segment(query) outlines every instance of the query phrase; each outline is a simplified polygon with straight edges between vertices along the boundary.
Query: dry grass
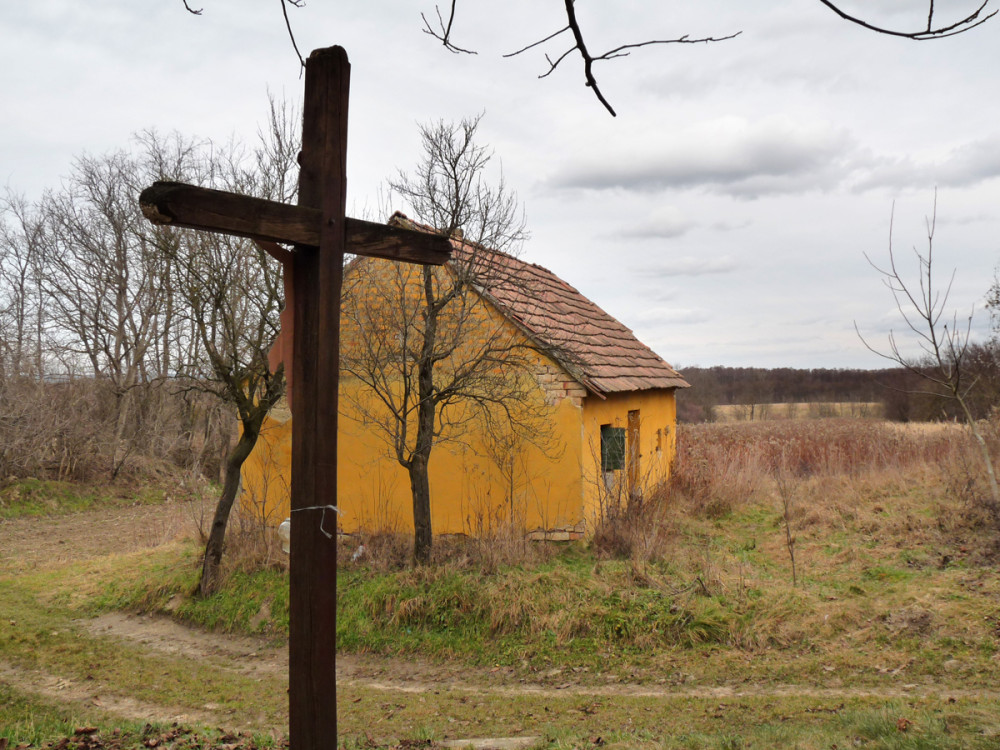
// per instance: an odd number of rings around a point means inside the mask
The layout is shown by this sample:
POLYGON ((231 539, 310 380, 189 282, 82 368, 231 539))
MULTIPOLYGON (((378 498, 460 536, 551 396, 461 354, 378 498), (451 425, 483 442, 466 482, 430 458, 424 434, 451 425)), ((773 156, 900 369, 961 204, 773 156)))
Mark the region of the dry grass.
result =
MULTIPOLYGON (((515 523, 494 526, 475 535, 460 534, 435 537, 430 564, 435 567, 445 567, 462 570, 475 570, 486 575, 491 575, 508 566, 537 564, 551 558, 554 551, 552 546, 531 541, 526 537, 523 527, 515 523)), ((413 534, 389 531, 363 531, 356 534, 340 537, 338 544, 338 565, 345 569, 364 568, 370 571, 381 573, 404 570, 413 563, 413 534)))
POLYGON ((599 559, 622 559, 645 560, 661 559, 675 543, 676 526, 671 517, 669 502, 669 487, 659 486, 630 498, 603 504, 601 517, 597 520, 590 548, 599 559))
POLYGON ((947 430, 906 429, 900 426, 873 420, 828 419, 830 420, 683 425, 678 432, 678 453, 671 489, 693 513, 719 518, 757 498, 770 486, 776 473, 782 470, 804 480, 813 477, 857 477, 873 473, 914 470, 928 466, 950 464, 967 454, 968 446, 963 433, 947 430))

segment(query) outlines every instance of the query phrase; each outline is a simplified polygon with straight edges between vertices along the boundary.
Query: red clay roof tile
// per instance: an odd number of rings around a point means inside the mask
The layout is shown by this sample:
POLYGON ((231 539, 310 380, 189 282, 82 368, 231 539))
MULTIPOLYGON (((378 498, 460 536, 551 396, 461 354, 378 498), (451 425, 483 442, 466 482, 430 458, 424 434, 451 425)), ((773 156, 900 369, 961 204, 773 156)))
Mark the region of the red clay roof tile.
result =
MULTIPOLYGON (((512 321, 519 326, 554 359, 585 387, 596 394, 603 394, 652 389, 690 387, 683 377, 658 355, 635 337, 633 332, 552 272, 538 265, 524 262, 510 255, 457 239, 451 239, 454 251, 451 263, 468 268, 478 290, 512 321)), ((397 211, 389 221, 394 224, 427 231, 431 228, 413 221, 397 211)))

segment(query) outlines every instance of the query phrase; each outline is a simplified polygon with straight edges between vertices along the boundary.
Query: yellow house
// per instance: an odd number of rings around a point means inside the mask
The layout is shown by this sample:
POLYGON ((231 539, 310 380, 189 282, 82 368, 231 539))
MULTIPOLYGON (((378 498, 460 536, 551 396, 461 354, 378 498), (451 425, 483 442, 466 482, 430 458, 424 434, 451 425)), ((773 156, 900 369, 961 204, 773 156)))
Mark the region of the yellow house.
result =
MULTIPOLYGON (((676 389, 689 386, 679 373, 635 337, 631 331, 546 268, 453 237, 453 260, 433 274, 466 274, 468 297, 441 321, 442 334, 463 337, 437 367, 457 372, 469 352, 518 351, 517 358, 492 360, 484 378, 511 383, 506 401, 478 411, 457 401, 439 421, 428 468, 434 534, 476 534, 510 523, 535 537, 566 539, 583 537, 609 505, 624 502, 667 478, 676 449, 676 389), (513 411, 513 423, 495 417, 513 411)), ((361 257, 346 266, 341 338, 340 414, 338 441, 338 526, 342 532, 413 530, 410 476, 395 458, 397 432, 386 429, 409 390, 408 376, 399 368, 402 351, 413 348, 409 330, 422 324, 419 304, 425 280, 421 267, 361 257), (378 365, 357 366, 357 360, 378 352, 378 365)), ((243 500, 276 524, 289 513, 291 422, 289 411, 278 409, 267 420, 257 447, 243 467, 243 500)), ((410 228, 428 229, 397 213, 389 222, 410 228)))

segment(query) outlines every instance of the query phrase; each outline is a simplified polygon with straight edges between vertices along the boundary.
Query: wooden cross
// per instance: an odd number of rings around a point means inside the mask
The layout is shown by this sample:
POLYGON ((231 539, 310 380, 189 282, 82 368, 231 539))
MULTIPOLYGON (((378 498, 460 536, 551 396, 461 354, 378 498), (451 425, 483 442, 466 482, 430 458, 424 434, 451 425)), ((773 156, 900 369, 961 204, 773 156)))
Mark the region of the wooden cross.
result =
POLYGON ((443 264, 450 255, 450 242, 444 237, 346 218, 346 156, 350 66, 344 49, 337 46, 313 51, 307 60, 298 202, 295 206, 176 183, 156 183, 139 196, 143 213, 155 223, 244 236, 261 242, 293 244, 295 249, 283 260, 287 276, 291 276, 294 339, 290 382, 294 383, 292 445, 289 676, 289 734, 292 750, 315 750, 337 746, 335 667, 336 625, 336 538, 321 526, 325 507, 337 505, 337 407, 339 372, 339 333, 342 269, 345 252, 425 264, 443 264))

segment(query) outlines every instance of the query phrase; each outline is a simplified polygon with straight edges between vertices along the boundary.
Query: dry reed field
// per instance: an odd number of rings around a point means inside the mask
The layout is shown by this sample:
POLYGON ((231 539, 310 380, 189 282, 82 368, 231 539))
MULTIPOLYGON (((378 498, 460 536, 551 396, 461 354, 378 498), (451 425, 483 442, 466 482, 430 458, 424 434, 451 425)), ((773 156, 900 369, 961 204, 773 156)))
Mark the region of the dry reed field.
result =
POLYGON ((844 402, 787 402, 752 404, 724 404, 713 406, 710 410, 715 421, 728 422, 735 422, 762 420, 850 418, 877 418, 882 416, 883 404, 879 402, 848 401, 844 402))
POLYGON ((735 503, 755 497, 777 474, 790 474, 801 482, 817 477, 838 478, 882 477, 890 483, 895 473, 938 469, 946 481, 960 467, 969 471, 968 479, 975 480, 968 436, 954 425, 902 424, 873 420, 822 419, 805 421, 781 421, 684 425, 679 429, 678 454, 675 464, 674 483, 680 494, 697 504, 715 507, 717 512, 733 509, 735 503))

